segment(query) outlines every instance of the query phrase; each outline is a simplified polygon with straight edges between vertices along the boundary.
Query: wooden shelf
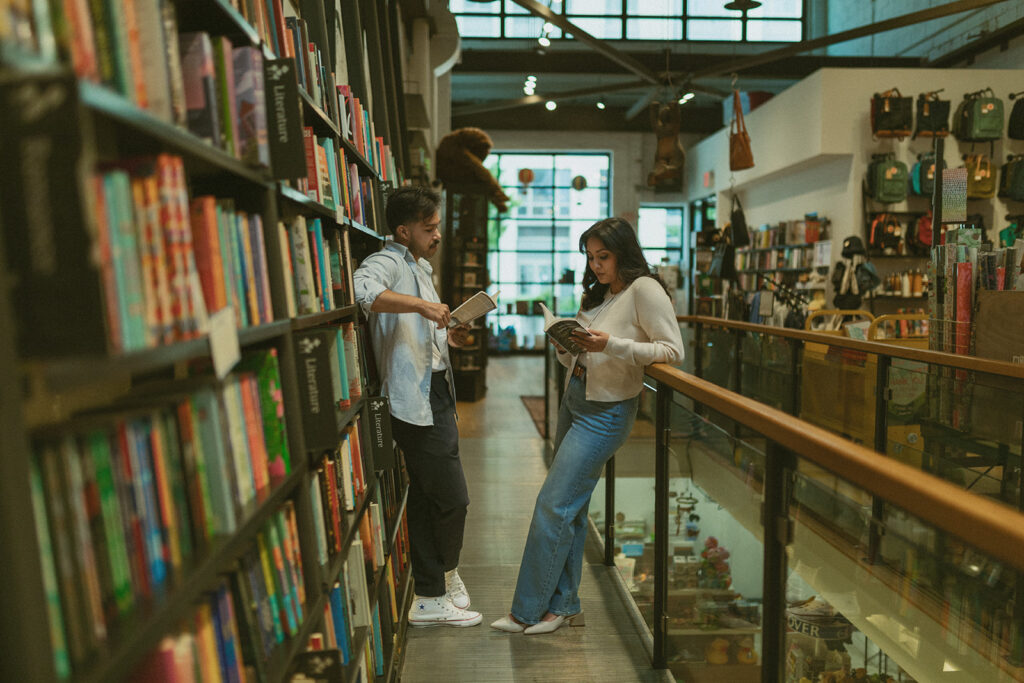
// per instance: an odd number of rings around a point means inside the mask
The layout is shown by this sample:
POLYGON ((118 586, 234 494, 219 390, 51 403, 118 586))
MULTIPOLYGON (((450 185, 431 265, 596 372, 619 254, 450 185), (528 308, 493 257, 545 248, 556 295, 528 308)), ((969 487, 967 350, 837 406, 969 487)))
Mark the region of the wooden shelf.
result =
POLYGON ((229 174, 252 183, 266 185, 270 182, 268 169, 250 167, 221 149, 207 143, 190 132, 158 118, 152 114, 137 107, 119 94, 100 85, 86 81, 79 81, 79 90, 81 101, 86 108, 127 128, 127 133, 143 135, 166 146, 189 160, 198 161, 207 167, 208 172, 229 174))
POLYGON ((339 136, 342 147, 344 147, 346 162, 354 162, 358 167, 361 176, 368 176, 380 180, 379 174, 361 153, 357 149, 354 143, 343 136, 339 136))
POLYGON ((788 245, 778 245, 767 247, 758 247, 754 248, 748 247, 736 248, 735 251, 739 253, 767 252, 788 249, 813 247, 817 244, 815 241, 811 243, 803 243, 788 245))
POLYGON ((312 98, 306 91, 304 87, 300 84, 299 89, 300 98, 301 98, 306 121, 315 131, 325 136, 331 137, 336 140, 341 136, 338 128, 330 117, 312 98))
POLYGON ((690 628, 680 628, 668 626, 666 634, 670 636, 708 636, 727 635, 750 634, 760 633, 762 628, 752 625, 750 627, 702 629, 694 627, 690 628))
POLYGON ((342 220, 342 223, 357 231, 357 232, 373 238, 377 240, 383 241, 387 238, 385 236, 372 230, 368 227, 354 221, 347 217, 342 220))
POLYGON ((737 269, 737 273, 755 274, 759 273, 782 272, 811 272, 815 267, 802 267, 800 268, 785 268, 763 269, 737 269))
POLYGON ((322 325, 349 318, 355 318, 358 308, 356 305, 347 305, 328 311, 303 315, 293 319, 292 326, 294 330, 301 330, 322 325))
POLYGON ((337 211, 288 186, 283 183, 279 183, 278 188, 281 197, 316 214, 321 217, 324 217, 336 222, 338 215, 337 211))
POLYGON ((162 637, 176 629, 192 612, 194 606, 203 594, 215 589, 223 573, 229 571, 231 564, 249 548, 257 533, 297 487, 307 472, 304 459, 296 459, 296 465, 290 475, 263 501, 253 501, 239 518, 245 520, 231 536, 215 540, 211 548, 199 558, 193 558, 192 564, 164 592, 160 598, 137 604, 132 614, 115 626, 93 664, 83 673, 73 676, 72 681, 103 683, 126 678, 143 658, 156 647, 162 637))

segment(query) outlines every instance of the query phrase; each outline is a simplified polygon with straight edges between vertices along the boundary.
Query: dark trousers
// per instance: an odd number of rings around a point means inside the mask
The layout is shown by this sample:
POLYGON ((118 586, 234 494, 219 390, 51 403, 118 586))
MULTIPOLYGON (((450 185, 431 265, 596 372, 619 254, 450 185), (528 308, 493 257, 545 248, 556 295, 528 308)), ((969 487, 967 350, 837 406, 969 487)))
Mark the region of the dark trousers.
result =
POLYGON ((467 487, 459 455, 458 431, 455 419, 455 404, 443 371, 432 373, 430 399, 434 426, 417 426, 392 418, 393 437, 403 452, 410 481, 407 506, 407 514, 413 578, 415 582, 415 594, 422 597, 437 597, 446 593, 444 572, 457 567, 463 542, 465 520, 469 501, 467 487))

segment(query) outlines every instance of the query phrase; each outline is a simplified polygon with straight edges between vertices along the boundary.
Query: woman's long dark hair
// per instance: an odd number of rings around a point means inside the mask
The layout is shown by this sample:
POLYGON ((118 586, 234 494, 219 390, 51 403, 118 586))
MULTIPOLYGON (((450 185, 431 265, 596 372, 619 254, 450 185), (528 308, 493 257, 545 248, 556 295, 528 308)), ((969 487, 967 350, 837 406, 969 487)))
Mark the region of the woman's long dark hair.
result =
MULTIPOLYGON (((668 292, 664 283, 658 275, 652 272, 646 261, 634 230, 630 223, 622 218, 612 217, 597 222, 582 234, 579 241, 579 251, 586 255, 586 246, 589 239, 596 238, 602 242, 606 248, 616 256, 618 275, 626 286, 641 277, 652 277, 668 292)), ((583 287, 582 310, 589 310, 603 301, 609 285, 600 283, 588 263, 583 278, 583 287)))

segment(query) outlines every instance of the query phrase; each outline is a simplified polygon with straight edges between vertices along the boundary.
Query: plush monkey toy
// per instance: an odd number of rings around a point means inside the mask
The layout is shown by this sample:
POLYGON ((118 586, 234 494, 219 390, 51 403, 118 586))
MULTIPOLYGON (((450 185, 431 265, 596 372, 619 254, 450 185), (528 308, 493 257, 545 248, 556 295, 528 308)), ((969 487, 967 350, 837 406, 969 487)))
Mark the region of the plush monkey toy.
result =
POLYGON ((501 213, 506 211, 509 197, 505 195, 497 181, 482 163, 494 144, 486 132, 478 128, 467 127, 454 130, 442 138, 436 152, 436 175, 444 184, 453 186, 468 185, 476 185, 486 188, 485 193, 501 213))

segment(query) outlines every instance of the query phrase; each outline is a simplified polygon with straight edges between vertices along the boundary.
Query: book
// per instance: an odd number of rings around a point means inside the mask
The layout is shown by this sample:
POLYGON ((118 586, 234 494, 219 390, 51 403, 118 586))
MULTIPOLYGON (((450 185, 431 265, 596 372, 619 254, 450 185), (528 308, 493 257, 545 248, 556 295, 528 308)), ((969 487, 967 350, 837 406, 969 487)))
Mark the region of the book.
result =
POLYGON ((193 32, 179 34, 180 48, 182 55, 182 70, 187 111, 187 124, 190 131, 210 144, 219 146, 221 139, 221 123, 217 107, 217 90, 213 46, 210 36, 203 32, 193 32))
POLYGON ((575 356, 584 351, 575 340, 573 334, 577 330, 581 330, 589 335, 589 331, 578 321, 573 318, 560 318, 555 316, 543 302, 538 302, 544 317, 544 333, 564 349, 575 356))
POLYGON ((499 292, 496 291, 493 295, 488 294, 484 291, 479 291, 461 304, 455 310, 451 312, 451 319, 448 325, 449 329, 472 321, 497 308, 497 297, 499 292))
POLYGON ((236 107, 237 115, 237 133, 239 157, 248 164, 256 166, 270 166, 270 149, 268 135, 268 119, 266 105, 263 57, 256 47, 238 47, 233 50, 236 107))

